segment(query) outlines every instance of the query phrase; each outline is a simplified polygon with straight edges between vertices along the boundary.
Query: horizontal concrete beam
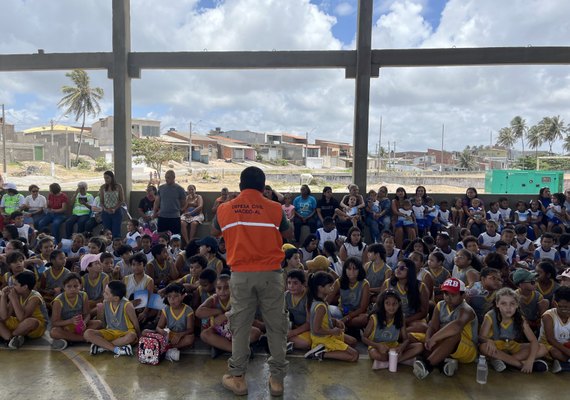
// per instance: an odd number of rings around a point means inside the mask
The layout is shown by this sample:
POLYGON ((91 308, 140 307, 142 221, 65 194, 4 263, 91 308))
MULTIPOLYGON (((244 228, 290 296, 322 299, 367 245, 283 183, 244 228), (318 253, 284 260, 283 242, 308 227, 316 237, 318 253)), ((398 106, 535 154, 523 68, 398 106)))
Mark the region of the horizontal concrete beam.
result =
POLYGON ((349 51, 341 50, 339 51, 235 51, 214 52, 210 51, 194 52, 131 52, 129 60, 131 64, 142 69, 273 69, 296 68, 300 69, 313 68, 344 68, 356 66, 356 51, 349 51))
POLYGON ((372 64, 382 67, 427 67, 450 66, 493 65, 509 65, 558 64, 570 64, 570 47, 495 47, 489 48, 411 49, 372 50, 372 64))
MULTIPOLYGON (((139 78, 141 69, 296 69, 319 68, 345 68, 347 77, 353 77, 356 66, 356 51, 350 50, 338 51, 305 51, 217 52, 130 52, 129 57, 129 71, 132 78, 139 78)), ((486 65, 565 65, 570 64, 570 47, 506 47, 504 48, 461 48, 439 49, 398 49, 372 50, 372 76, 377 76, 377 67, 423 67, 486 65)), ((70 70, 75 68, 88 69, 108 69, 112 77, 112 52, 99 53, 60 53, 16 54, 0 55, 0 71, 70 70)))
POLYGON ((0 55, 0 71, 27 71, 50 70, 94 69, 108 69, 112 67, 113 52, 104 52, 102 53, 52 53, 46 54, 42 53, 34 54, 16 54, 0 55))

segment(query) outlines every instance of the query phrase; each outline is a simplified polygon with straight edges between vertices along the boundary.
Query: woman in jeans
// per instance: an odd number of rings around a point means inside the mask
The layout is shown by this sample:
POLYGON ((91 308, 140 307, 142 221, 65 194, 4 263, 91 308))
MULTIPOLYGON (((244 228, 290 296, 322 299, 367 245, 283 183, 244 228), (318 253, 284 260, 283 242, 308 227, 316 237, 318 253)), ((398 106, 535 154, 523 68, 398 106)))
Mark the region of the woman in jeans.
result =
POLYGON ((66 214, 69 203, 68 195, 61 191, 61 186, 57 183, 52 183, 49 187, 49 192, 47 200, 47 208, 45 211, 45 216, 41 218, 38 224, 38 230, 41 230, 51 224, 51 233, 57 243, 59 243, 61 238, 60 231, 60 226, 67 218, 66 214))
POLYGON ((102 221, 104 228, 109 229, 112 231, 113 238, 121 237, 121 229, 122 215, 121 208, 124 202, 124 196, 123 187, 115 181, 115 177, 113 171, 106 171, 104 174, 104 178, 105 184, 100 187, 99 194, 102 210, 102 221))

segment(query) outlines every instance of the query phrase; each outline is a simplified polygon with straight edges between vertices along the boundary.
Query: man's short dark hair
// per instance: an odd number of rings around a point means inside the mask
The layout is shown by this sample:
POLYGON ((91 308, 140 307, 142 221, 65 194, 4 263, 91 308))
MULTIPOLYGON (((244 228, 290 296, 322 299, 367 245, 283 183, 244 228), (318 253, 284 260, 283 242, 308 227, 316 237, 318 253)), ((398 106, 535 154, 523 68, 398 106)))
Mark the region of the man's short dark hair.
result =
POLYGON ((264 172, 258 167, 251 166, 246 168, 241 172, 240 179, 240 190, 249 189, 259 190, 257 191, 263 192, 265 185, 265 180, 266 178, 264 172))

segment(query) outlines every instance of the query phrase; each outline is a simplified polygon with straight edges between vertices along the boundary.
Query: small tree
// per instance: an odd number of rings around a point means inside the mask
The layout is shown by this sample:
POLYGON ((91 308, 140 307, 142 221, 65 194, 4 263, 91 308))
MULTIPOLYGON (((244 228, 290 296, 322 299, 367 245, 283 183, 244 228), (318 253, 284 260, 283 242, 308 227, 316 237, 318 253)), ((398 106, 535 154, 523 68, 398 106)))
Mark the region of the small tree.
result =
POLYGON ((465 169, 469 171, 475 170, 477 167, 477 162, 472 152, 466 149, 465 149, 460 153, 458 154, 457 165, 460 168, 465 169))
POLYGON ((504 127, 499 130, 499 134, 497 138, 497 145, 503 146, 507 148, 509 156, 509 160, 513 159, 512 158, 512 148, 517 138, 516 138, 513 130, 509 127, 504 127))
POLYGON ((132 153, 134 157, 140 157, 134 160, 135 164, 140 164, 144 163, 157 171, 159 183, 161 179, 161 172, 163 164, 171 160, 183 160, 184 154, 180 151, 176 150, 170 145, 154 138, 144 138, 146 139, 133 138, 132 145, 132 153))
POLYGON ((513 133, 514 137, 521 140, 522 152, 522 156, 525 157, 525 150, 524 145, 525 141, 525 137, 528 131, 528 128, 526 124, 526 120, 519 116, 515 116, 510 123, 510 127, 513 133))
POLYGON ((563 134, 566 133, 567 129, 563 120, 558 115, 553 117, 545 117, 540 121, 538 125, 541 137, 543 141, 549 144, 549 153, 552 154, 552 147, 554 142, 563 138, 563 134))

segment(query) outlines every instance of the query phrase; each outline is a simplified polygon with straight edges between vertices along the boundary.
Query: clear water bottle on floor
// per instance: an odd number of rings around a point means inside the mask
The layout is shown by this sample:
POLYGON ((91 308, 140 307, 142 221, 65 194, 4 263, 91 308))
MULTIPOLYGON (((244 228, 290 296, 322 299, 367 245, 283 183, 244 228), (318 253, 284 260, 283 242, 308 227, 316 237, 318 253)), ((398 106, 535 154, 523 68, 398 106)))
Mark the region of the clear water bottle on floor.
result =
POLYGON ((476 382, 480 384, 487 384, 488 368, 487 362, 485 356, 481 355, 478 362, 477 369, 476 382))

